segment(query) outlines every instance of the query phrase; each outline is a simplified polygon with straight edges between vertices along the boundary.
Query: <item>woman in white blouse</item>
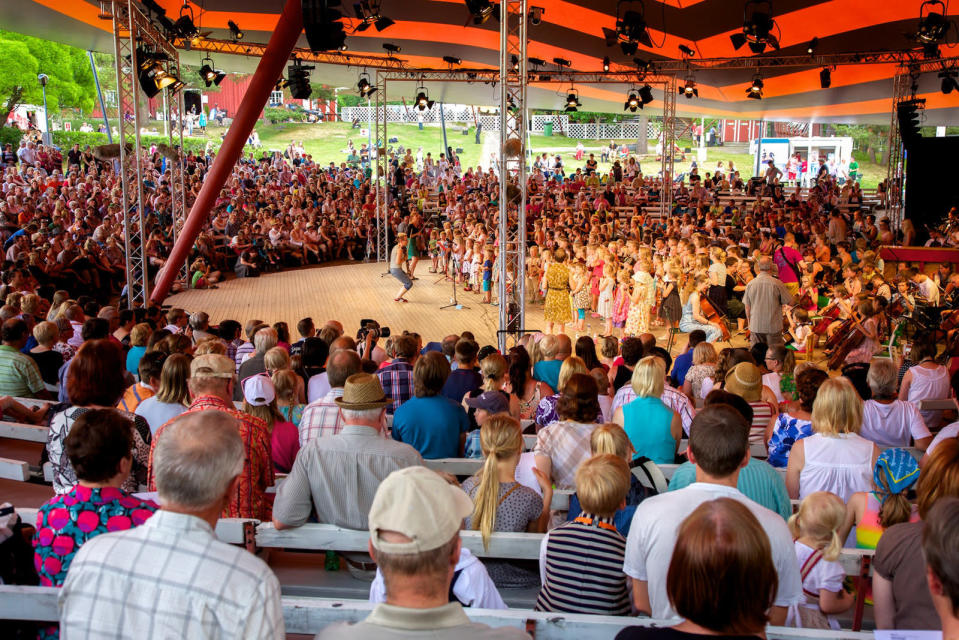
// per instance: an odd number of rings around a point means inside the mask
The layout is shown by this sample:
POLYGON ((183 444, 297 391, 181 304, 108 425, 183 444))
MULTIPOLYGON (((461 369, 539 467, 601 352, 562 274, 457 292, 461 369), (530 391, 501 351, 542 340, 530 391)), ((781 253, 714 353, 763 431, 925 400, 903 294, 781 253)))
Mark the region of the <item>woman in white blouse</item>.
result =
MULTIPOLYGON (((916 341, 913 347, 912 358, 919 363, 910 368, 903 377, 898 399, 911 401, 917 405, 923 400, 945 399, 950 396, 950 381, 948 369, 935 361, 937 350, 937 344, 929 340, 916 341)), ((928 429, 937 429, 942 418, 942 411, 932 410, 920 411, 928 429)))
POLYGON ((860 435, 883 447, 906 447, 913 446, 924 451, 933 438, 915 404, 897 399, 896 392, 898 369, 891 359, 877 358, 872 360, 867 376, 867 383, 872 393, 872 398, 865 402, 864 409, 863 424, 860 435))

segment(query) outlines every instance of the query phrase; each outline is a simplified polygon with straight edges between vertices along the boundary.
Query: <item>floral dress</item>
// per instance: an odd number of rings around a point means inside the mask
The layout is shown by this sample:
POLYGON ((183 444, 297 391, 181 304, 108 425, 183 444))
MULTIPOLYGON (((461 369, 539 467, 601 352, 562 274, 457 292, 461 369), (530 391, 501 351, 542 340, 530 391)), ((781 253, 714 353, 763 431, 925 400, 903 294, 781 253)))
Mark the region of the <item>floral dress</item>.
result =
POLYGON ((780 413, 776 421, 768 446, 768 463, 774 467, 783 468, 787 466, 789 453, 795 442, 812 435, 813 431, 811 421, 793 417, 787 413, 780 413))
POLYGON ((633 336, 648 332, 650 319, 650 311, 653 304, 655 292, 653 279, 648 272, 638 271, 633 277, 634 287, 638 292, 634 290, 633 298, 639 300, 631 305, 624 329, 624 334, 633 336))
MULTIPOLYGON (((126 530, 143 524, 159 507, 154 502, 141 500, 119 489, 111 487, 91 488, 76 485, 67 492, 52 498, 39 509, 33 543, 35 551, 34 564, 40 579, 40 585, 46 587, 60 587, 64 582, 71 563, 80 547, 87 541, 103 533, 126 530)), ((59 638, 59 629, 55 624, 41 629, 38 638, 59 638)))
POLYGON ((572 320, 572 315, 569 297, 569 270, 565 264, 555 262, 550 264, 546 272, 547 291, 545 301, 544 318, 546 322, 550 322, 563 324, 568 323, 572 320))
POLYGON ((613 305, 613 313, 612 317, 614 326, 619 327, 623 327, 628 316, 630 305, 630 295, 628 286, 620 284, 615 291, 613 305))

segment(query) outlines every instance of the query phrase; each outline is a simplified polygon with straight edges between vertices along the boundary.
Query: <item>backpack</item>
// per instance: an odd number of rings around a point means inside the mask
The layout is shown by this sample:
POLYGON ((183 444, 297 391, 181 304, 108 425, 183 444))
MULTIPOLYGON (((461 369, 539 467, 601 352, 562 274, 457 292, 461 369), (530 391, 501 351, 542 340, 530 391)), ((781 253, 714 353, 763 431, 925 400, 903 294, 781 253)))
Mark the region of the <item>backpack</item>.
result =
POLYGON ((668 483, 664 475, 658 465, 647 457, 641 456, 630 463, 630 468, 633 475, 639 480, 642 485, 650 491, 650 495, 655 495, 668 492, 668 483))

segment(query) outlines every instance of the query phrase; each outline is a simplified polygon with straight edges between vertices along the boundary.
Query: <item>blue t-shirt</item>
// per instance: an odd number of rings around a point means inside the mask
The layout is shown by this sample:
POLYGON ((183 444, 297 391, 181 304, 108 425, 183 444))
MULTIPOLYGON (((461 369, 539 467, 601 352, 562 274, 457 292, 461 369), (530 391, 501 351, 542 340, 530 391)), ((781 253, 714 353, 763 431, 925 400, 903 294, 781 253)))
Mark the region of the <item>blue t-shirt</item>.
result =
POLYGON ((677 387, 682 386, 684 382, 686 374, 692 365, 693 349, 690 349, 675 358, 671 372, 671 376, 674 380, 677 387))
POLYGON ((138 367, 140 360, 146 351, 146 346, 133 346, 128 350, 126 357, 126 368, 129 373, 134 376, 138 376, 138 367))
POLYGON ((545 360, 539 362, 534 365, 533 376, 535 380, 541 381, 546 383, 555 391, 557 391, 560 370, 563 362, 559 360, 545 360))
POLYGON ((441 395, 429 397, 414 397, 403 403, 395 412, 393 422, 392 435, 395 440, 411 445, 426 459, 432 459, 456 457, 460 456, 460 434, 468 432, 469 422, 466 413, 460 405, 441 395))
POLYGON ((492 281, 492 271, 493 263, 490 259, 483 262, 483 281, 492 281))
POLYGON ((467 393, 479 389, 482 385, 483 380, 481 374, 472 369, 460 369, 458 368, 450 374, 442 390, 441 394, 445 397, 459 404, 467 393))

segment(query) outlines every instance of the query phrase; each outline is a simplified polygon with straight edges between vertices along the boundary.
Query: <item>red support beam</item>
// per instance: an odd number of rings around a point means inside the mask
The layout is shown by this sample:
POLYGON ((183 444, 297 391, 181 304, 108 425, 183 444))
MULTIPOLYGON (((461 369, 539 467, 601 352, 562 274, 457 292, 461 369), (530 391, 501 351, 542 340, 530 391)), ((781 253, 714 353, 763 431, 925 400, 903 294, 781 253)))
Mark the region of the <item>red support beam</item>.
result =
POLYGON ((287 0, 282 13, 219 151, 210 170, 203 181, 203 185, 152 292, 151 301, 158 304, 166 297, 179 271, 209 215, 215 201, 241 155, 246 141, 287 63, 303 29, 301 0, 287 0))

